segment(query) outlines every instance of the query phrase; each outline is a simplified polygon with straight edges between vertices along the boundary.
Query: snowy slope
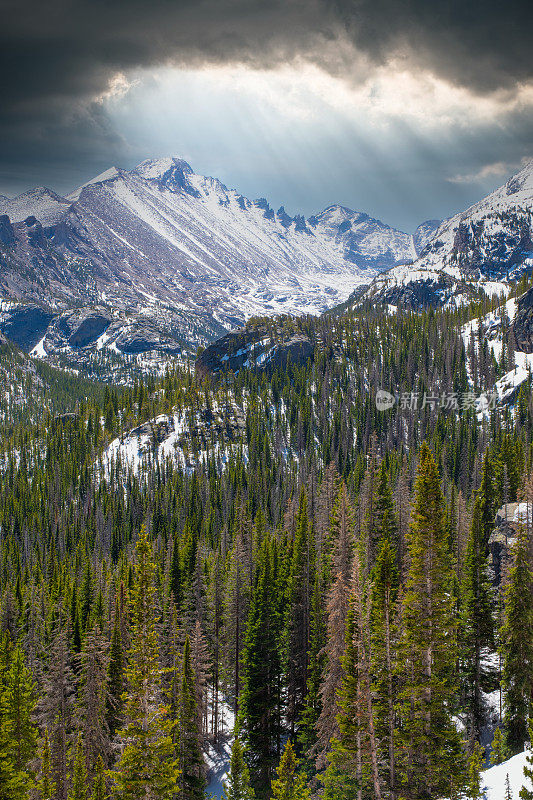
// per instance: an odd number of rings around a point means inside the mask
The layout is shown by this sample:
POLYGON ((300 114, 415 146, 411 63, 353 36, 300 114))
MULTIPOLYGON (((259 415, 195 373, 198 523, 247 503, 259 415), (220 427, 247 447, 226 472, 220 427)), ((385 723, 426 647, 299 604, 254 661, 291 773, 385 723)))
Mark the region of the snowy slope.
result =
POLYGON ((79 197, 83 189, 88 186, 106 181, 119 175, 119 171, 116 167, 112 167, 85 183, 72 192, 68 194, 67 199, 73 202, 79 199, 79 197))
POLYGON ((196 175, 187 163, 178 158, 144 162, 131 172, 111 170, 72 195, 79 198, 74 209, 79 222, 106 253, 113 249, 122 275, 130 278, 150 296, 171 302, 176 300, 175 290, 184 289, 183 302, 191 301, 201 290, 200 305, 208 297, 220 314, 245 318, 255 313, 321 311, 348 294, 354 285, 368 279, 362 271, 377 271, 407 258, 410 253, 410 237, 367 217, 352 231, 341 230, 346 214, 326 220, 326 212, 317 216, 312 227, 301 217, 290 218, 281 207, 276 213, 264 200, 250 201, 213 178, 196 175))
POLYGON ((490 768, 482 773, 482 787, 485 792, 485 800, 504 800, 505 796, 506 780, 508 774, 513 800, 519 800, 519 795, 521 788, 525 786, 529 791, 533 789, 530 782, 524 778, 523 772, 523 768, 526 763, 526 759, 527 753, 525 752, 517 755, 499 765, 490 768))
POLYGON ((408 268, 396 267, 376 278, 369 290, 369 296, 395 304, 406 298, 408 304, 415 305, 422 294, 431 303, 463 302, 480 294, 497 295, 507 291, 509 283, 533 268, 533 160, 529 160, 520 171, 499 188, 465 211, 446 220, 435 230, 425 244, 418 259, 408 268))
POLYGON ((178 313, 182 319, 195 315, 195 325, 204 320, 230 329, 255 314, 296 313, 319 313, 347 298, 355 286, 369 282, 378 272, 413 258, 413 237, 366 215, 334 205, 306 221, 301 215, 291 217, 282 206, 275 212, 264 199, 251 201, 214 178, 196 174, 186 162, 176 157, 145 161, 129 172, 113 167, 75 190, 65 199, 39 188, 7 203, 6 210, 12 222, 33 215, 46 227, 45 233, 14 224, 14 235, 17 243, 18 271, 11 250, 3 290, 5 297, 26 300, 84 304, 105 303, 117 310, 133 309, 155 317, 178 313), (30 260, 37 279, 29 279, 25 268, 30 260))
POLYGON ((415 250, 418 257, 426 246, 431 240, 436 230, 438 229, 442 222, 441 220, 427 220, 418 226, 413 236, 413 241, 415 250))
MULTIPOLYGON (((470 346, 472 342, 477 356, 479 349, 479 341, 485 340, 488 348, 493 354, 496 361, 500 364, 507 327, 512 325, 516 318, 519 300, 512 298, 480 319, 475 319, 464 325, 461 332, 468 357, 471 350, 470 346)), ((533 353, 527 353, 515 348, 514 355, 514 366, 497 380, 492 388, 497 392, 498 404, 512 404, 516 397, 517 391, 522 384, 529 379, 533 371, 533 353)), ((470 373, 470 364, 468 359, 467 369, 470 373)))
POLYGON ((70 202, 52 191, 44 187, 36 187, 12 199, 0 197, 0 214, 7 214, 12 222, 20 222, 33 215, 45 226, 55 225, 60 221, 62 214, 70 207, 70 202))

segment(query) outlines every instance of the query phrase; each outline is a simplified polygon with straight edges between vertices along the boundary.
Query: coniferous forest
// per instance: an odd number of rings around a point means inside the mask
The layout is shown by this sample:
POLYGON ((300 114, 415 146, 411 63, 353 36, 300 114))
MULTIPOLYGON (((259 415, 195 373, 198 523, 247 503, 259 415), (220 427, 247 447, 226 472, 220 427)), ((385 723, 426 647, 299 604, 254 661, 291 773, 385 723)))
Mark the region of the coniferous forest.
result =
POLYGON ((480 772, 522 751, 533 736, 533 537, 529 504, 533 501, 533 407, 529 377, 509 401, 481 412, 473 403, 376 406, 376 390, 429 397, 478 395, 514 367, 514 344, 509 334, 497 359, 480 334, 465 342, 463 327, 492 311, 487 302, 453 310, 389 313, 374 307, 271 322, 270 337, 296 334, 310 338, 315 352, 308 360, 201 376, 190 362, 113 386, 33 363, 7 342, 1 346, 0 361, 5 390, 0 407, 0 800, 199 800, 211 796, 213 763, 228 751, 222 796, 227 800, 431 800, 481 797, 480 772), (171 414, 182 420, 175 452, 160 452, 158 425, 171 414), (494 547, 500 509, 527 509, 507 526, 494 547), (139 430, 150 438, 140 457, 139 430))

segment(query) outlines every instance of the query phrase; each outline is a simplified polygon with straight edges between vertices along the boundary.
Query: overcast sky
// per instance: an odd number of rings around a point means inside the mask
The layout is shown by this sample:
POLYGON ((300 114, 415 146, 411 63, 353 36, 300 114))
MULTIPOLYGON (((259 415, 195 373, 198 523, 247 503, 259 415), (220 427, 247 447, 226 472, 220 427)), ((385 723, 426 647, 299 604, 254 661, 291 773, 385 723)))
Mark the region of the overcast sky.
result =
POLYGON ((0 192, 11 196, 36 185, 46 185, 63 194, 112 165, 129 168, 145 158, 174 155, 187 159, 198 173, 214 175, 249 197, 266 196, 274 206, 309 215, 334 202, 367 212, 408 231, 427 218, 442 218, 468 205, 504 181, 533 150, 532 3, 519 0, 504 2, 430 2, 426 0, 142 0, 52 0, 46 2, 3 0, 0 39, 0 192))

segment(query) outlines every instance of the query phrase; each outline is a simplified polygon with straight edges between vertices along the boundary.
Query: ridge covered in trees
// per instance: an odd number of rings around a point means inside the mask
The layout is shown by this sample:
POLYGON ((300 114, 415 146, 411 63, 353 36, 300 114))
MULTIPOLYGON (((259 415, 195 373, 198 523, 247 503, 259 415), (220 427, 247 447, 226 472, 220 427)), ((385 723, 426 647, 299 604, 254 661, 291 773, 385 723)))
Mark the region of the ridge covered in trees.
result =
MULTIPOLYGON (((489 542, 497 510, 505 503, 533 501, 530 379, 523 384, 513 405, 480 414, 473 406, 376 409, 376 390, 436 396, 489 389, 512 362, 512 348, 506 348, 499 364, 483 344, 468 353, 460 326, 487 311, 486 307, 388 316, 374 310, 298 320, 289 327, 307 333, 315 344, 313 359, 268 370, 245 369, 200 381, 187 366, 115 388, 55 372, 40 374, 48 401, 41 414, 6 413, 0 457, 0 797, 42 800, 134 798, 199 800, 207 796, 210 758, 230 735, 233 745, 223 796, 227 799, 426 800, 479 796, 479 771, 488 756, 496 763, 521 750, 529 736, 533 682, 533 550, 531 521, 521 524, 498 583, 489 566, 489 542), (179 447, 188 451, 187 461, 159 454, 155 419, 174 413, 184 422, 179 447), (112 442, 135 442, 129 431, 153 425, 153 448, 134 464, 109 453, 112 442), (231 404, 242 411, 242 424, 231 436, 211 420, 231 404)), ((7 345, 2 362, 7 370, 20 355, 7 345)))

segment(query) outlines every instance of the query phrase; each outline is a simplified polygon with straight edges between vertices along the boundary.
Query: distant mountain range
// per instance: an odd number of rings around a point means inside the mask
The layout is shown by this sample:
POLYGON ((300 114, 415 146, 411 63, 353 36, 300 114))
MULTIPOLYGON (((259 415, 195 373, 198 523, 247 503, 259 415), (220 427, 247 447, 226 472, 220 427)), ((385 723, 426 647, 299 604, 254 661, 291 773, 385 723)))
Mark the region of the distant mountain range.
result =
POLYGON ((353 300, 369 299, 394 305, 402 305, 414 308, 424 305, 458 304, 483 294, 494 295, 508 292, 509 285, 533 270, 533 158, 502 186, 466 210, 444 221, 433 230, 422 246, 419 257, 411 264, 397 266, 375 278, 369 287, 355 291, 353 300))
POLYGON ((35 348, 40 356, 63 354, 75 360, 102 351, 133 355, 152 350, 174 355, 210 341, 254 315, 320 313, 352 297, 354 303, 365 297, 398 306, 458 302, 477 293, 498 291, 533 265, 532 228, 533 166, 531 161, 501 188, 463 213, 442 222, 428 219, 412 234, 399 231, 365 214, 335 204, 310 217, 290 216, 282 206, 276 212, 265 199, 250 200, 213 178, 197 175, 185 161, 175 158, 145 161, 132 171, 111 168, 64 197, 40 186, 13 199, 0 197, 0 330, 27 350, 35 348))

